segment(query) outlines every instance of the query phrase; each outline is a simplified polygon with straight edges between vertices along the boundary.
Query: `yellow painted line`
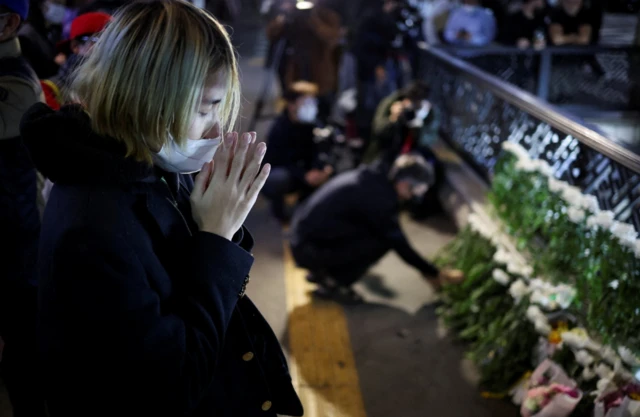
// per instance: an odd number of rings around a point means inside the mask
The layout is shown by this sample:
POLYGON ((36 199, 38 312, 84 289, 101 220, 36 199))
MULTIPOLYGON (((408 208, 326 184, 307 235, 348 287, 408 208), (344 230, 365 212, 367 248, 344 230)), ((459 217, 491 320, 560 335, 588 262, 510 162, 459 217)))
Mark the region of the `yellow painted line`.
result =
POLYGON ((313 299, 311 293, 315 286, 306 281, 307 271, 296 267, 286 240, 284 250, 286 295, 289 326, 290 366, 294 385, 305 408, 305 417, 366 417, 354 356, 352 351, 346 318, 342 307, 334 302, 313 299))

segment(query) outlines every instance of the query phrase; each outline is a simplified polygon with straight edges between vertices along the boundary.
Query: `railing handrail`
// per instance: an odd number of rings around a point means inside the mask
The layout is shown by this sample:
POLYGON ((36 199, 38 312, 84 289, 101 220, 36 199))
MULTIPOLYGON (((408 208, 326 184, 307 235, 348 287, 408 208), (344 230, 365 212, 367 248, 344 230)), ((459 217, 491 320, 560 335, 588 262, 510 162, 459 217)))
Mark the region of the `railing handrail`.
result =
POLYGON ((614 141, 588 128, 560 113, 557 108, 531 94, 526 92, 487 73, 474 66, 439 49, 428 45, 421 45, 422 50, 443 62, 450 68, 481 84, 500 98, 553 127, 570 135, 585 145, 606 156, 636 173, 640 173, 640 156, 630 151, 614 141))
POLYGON ((459 52, 471 55, 540 55, 544 54, 557 55, 590 55, 609 52, 640 52, 640 46, 630 45, 590 45, 580 46, 576 45, 570 46, 557 46, 549 45, 541 49, 528 48, 524 49, 514 46, 493 44, 484 46, 468 46, 439 44, 432 47, 448 52, 451 51, 457 53, 459 52))

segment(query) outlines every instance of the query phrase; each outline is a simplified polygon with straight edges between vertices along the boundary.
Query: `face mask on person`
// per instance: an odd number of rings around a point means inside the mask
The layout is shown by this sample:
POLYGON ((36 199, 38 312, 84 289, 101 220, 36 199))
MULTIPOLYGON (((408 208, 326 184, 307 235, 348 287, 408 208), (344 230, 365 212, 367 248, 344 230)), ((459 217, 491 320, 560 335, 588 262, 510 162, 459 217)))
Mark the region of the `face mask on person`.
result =
POLYGON ((176 173, 187 174, 200 171, 205 163, 210 162, 213 158, 217 149, 221 142, 221 138, 193 140, 189 138, 182 149, 171 137, 169 142, 163 146, 159 153, 154 155, 154 163, 165 171, 176 173))
POLYGON ((44 16, 47 21, 51 24, 59 25, 63 23, 67 9, 66 7, 58 3, 48 2, 45 7, 44 16))
POLYGON ((312 123, 316 120, 318 113, 318 108, 317 104, 313 101, 309 100, 302 103, 297 111, 297 118, 299 122, 304 123, 312 123))

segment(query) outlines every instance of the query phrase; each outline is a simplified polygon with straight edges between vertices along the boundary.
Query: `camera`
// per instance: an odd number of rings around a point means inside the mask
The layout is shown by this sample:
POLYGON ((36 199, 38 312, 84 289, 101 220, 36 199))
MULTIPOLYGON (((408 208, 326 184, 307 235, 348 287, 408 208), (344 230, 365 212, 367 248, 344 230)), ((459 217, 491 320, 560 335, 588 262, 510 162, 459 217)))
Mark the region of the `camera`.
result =
POLYGON ((413 108, 405 108, 399 118, 400 122, 407 123, 415 119, 417 115, 416 110, 413 108))

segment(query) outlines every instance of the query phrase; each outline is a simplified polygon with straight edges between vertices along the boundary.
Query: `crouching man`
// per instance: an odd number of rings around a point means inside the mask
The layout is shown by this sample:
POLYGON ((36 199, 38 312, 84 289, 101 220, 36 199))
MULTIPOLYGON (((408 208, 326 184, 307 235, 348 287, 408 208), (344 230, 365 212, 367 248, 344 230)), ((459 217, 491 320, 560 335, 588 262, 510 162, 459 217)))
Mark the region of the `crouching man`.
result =
POLYGON ((440 288, 441 279, 456 280, 461 278, 459 271, 440 271, 413 249, 400 226, 399 215, 401 209, 421 200, 434 182, 434 167, 421 156, 416 154, 405 154, 396 159, 390 171, 386 170, 383 164, 369 165, 338 175, 318 190, 296 213, 292 221, 291 246, 293 257, 298 265, 310 271, 309 280, 320 284, 319 293, 323 295, 346 297, 351 301, 359 301, 360 297, 350 287, 365 274, 367 270, 390 250, 395 250, 405 262, 419 270, 422 274, 436 289, 440 288))

